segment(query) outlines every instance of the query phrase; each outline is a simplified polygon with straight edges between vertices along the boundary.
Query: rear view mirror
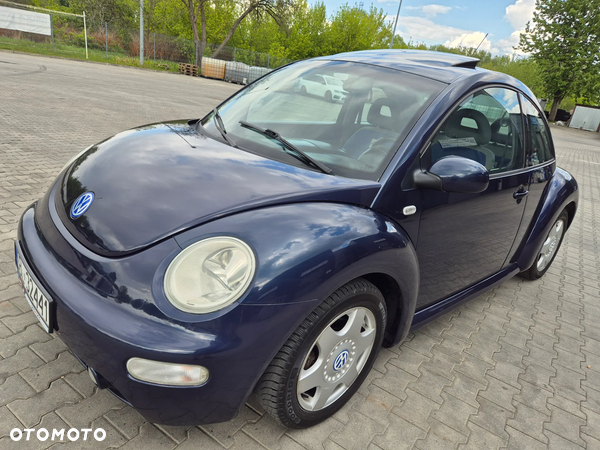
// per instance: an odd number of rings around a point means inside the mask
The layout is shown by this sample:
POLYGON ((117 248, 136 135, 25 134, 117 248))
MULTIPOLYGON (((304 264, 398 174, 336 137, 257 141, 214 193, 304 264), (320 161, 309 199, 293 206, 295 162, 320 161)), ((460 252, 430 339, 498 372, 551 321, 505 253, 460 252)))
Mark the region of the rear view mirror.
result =
POLYGON ((479 193, 485 191, 489 184, 489 172, 482 164, 470 159, 458 156, 447 156, 435 162, 429 171, 417 171, 414 176, 415 186, 421 188, 439 190, 447 192, 466 193, 479 193))

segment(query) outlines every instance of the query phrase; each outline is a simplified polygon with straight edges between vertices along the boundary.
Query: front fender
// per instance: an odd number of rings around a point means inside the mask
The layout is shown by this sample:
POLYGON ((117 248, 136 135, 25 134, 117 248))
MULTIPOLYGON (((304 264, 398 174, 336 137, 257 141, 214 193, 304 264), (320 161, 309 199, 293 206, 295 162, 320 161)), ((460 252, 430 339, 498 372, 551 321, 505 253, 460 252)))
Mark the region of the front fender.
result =
POLYGON ((566 171, 560 168, 557 168, 546 188, 541 202, 535 215, 536 219, 532 224, 526 239, 517 253, 518 257, 517 262, 521 270, 526 270, 532 266, 536 258, 551 227, 565 208, 568 208, 569 216, 569 225, 571 224, 577 209, 579 196, 578 185, 575 179, 566 171))
POLYGON ((253 361, 251 371, 244 369, 248 376, 240 386, 240 404, 247 398, 273 358, 293 332, 318 304, 347 282, 361 276, 379 274, 394 280, 401 295, 387 293, 395 316, 389 318, 386 334, 395 342, 405 337, 409 330, 415 309, 419 278, 418 265, 414 248, 404 231, 373 211, 345 204, 306 202, 260 208, 225 217, 205 224, 181 234, 174 239, 184 248, 202 239, 218 235, 234 236, 246 242, 255 252, 257 268, 251 287, 229 314, 241 314, 238 326, 245 329, 245 348, 251 349, 253 361), (259 330, 253 327, 257 317, 262 319, 259 330))
POLYGON ((299 322, 312 311, 316 299, 323 300, 337 289, 352 279, 370 274, 383 274, 394 279, 401 294, 401 317, 398 330, 403 336, 408 330, 414 313, 419 282, 418 266, 415 249, 404 231, 379 214, 370 210, 344 204, 316 203, 297 203, 263 208, 232 215, 198 227, 175 237, 182 249, 199 240, 218 235, 230 235, 242 239, 252 247, 257 259, 257 271, 252 286, 241 301, 245 305, 280 305, 304 302, 308 305, 305 316, 299 318, 299 322))

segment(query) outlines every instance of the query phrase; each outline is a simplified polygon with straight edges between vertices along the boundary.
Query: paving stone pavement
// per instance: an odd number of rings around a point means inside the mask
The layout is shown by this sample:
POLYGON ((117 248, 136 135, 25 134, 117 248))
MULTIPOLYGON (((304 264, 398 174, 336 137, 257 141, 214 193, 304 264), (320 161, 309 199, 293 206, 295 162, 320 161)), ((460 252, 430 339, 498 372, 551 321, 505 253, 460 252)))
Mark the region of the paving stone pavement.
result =
POLYGON ((23 296, 14 272, 13 245, 18 220, 25 207, 42 196, 64 163, 83 148, 117 132, 141 124, 170 119, 200 117, 238 88, 234 84, 122 67, 0 52, 0 449, 84 448, 163 449, 372 449, 545 449, 600 449, 600 138, 599 134, 553 127, 559 163, 578 179, 581 195, 579 212, 552 267, 543 279, 533 282, 515 278, 423 328, 396 347, 382 350, 366 383, 340 412, 328 421, 308 430, 287 430, 275 424, 253 398, 231 422, 197 427, 154 426, 105 391, 98 391, 61 341, 42 331, 23 296), (12 428, 104 428, 108 435, 103 442, 12 441, 8 435, 12 428))

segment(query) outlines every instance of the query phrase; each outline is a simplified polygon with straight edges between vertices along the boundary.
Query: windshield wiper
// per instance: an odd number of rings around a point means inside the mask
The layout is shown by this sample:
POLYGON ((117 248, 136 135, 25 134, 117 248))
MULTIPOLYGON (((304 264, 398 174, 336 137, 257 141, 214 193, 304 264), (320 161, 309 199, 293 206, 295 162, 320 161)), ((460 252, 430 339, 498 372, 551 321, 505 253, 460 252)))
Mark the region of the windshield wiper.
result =
POLYGON ((326 174, 333 174, 333 170, 324 164, 316 160, 286 140, 278 133, 270 129, 264 129, 262 128, 244 121, 240 121, 241 126, 252 130, 277 141, 282 144, 287 151, 292 153, 295 157, 306 164, 314 167, 326 174))
POLYGON ((213 115, 215 126, 218 130, 222 136, 225 141, 231 146, 237 148, 239 148, 228 136, 224 125, 221 117, 219 113, 217 108, 214 108, 213 113, 213 115))

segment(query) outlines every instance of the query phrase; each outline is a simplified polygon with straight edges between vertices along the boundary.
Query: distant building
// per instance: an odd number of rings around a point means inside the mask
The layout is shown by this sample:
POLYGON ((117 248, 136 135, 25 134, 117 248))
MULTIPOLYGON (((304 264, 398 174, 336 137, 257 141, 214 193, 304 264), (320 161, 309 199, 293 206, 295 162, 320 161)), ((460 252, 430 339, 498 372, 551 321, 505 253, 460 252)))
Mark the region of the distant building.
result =
POLYGON ((589 131, 600 132, 600 107, 577 105, 575 108, 574 112, 569 124, 570 128, 575 128, 587 130, 589 131))

